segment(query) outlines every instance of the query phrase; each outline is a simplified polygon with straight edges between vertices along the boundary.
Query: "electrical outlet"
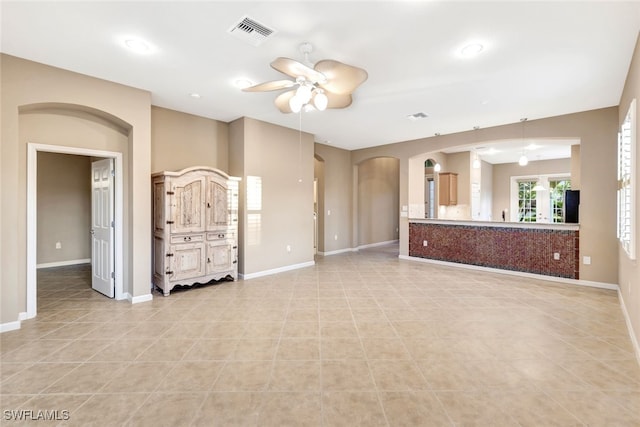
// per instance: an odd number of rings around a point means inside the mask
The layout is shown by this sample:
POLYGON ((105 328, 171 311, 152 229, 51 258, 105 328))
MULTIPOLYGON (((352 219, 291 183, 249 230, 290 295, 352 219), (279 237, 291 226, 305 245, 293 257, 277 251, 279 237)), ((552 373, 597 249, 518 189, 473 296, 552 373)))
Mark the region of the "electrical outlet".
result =
POLYGON ((62 247, 61 242, 56 242, 55 247, 57 249, 61 249, 62 247))
POLYGON ((425 240, 423 242, 423 247, 427 247, 428 246, 428 242, 429 241, 425 240))
POLYGON ((288 245, 286 247, 287 252, 290 253, 291 253, 291 247, 292 246, 288 245))
POLYGON ((591 257, 589 256, 583 256, 583 264, 586 265, 590 265, 591 263, 591 257))
POLYGON ((338 236, 336 233, 334 236, 334 240, 338 241, 336 240, 338 240, 338 236))
POLYGON ((553 255, 553 259, 556 260, 560 260, 560 254, 559 252, 555 252, 553 255))

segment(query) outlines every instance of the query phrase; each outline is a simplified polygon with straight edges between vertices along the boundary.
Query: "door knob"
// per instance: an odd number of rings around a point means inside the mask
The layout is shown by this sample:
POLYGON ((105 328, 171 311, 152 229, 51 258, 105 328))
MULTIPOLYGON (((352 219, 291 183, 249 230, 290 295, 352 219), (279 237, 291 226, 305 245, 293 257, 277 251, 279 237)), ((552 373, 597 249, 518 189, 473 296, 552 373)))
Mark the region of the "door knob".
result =
POLYGON ((90 231, 90 235, 91 233, 93 235, 95 232, 92 228, 90 231))

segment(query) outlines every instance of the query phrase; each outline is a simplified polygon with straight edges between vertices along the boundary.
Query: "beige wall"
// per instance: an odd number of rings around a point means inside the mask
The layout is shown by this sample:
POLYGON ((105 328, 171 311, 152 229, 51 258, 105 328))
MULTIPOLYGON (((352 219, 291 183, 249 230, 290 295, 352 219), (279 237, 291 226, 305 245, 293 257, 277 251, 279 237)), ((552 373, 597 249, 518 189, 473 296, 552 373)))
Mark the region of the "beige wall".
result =
POLYGON ((243 275, 251 275, 311 262, 314 258, 313 237, 313 190, 314 170, 313 135, 248 118, 233 121, 230 128, 230 175, 243 177, 240 198, 244 200, 240 210, 240 227, 243 231, 240 246, 243 259, 239 266, 243 275), (249 211, 246 198, 249 176, 261 177, 262 193, 260 209, 249 211), (258 223, 249 224, 250 214, 258 223))
POLYGON ((318 230, 322 237, 323 246, 320 251, 327 253, 352 248, 352 238, 353 234, 352 221, 352 183, 353 168, 349 151, 322 144, 316 143, 314 148, 316 155, 322 159, 323 163, 322 192, 321 191, 323 209, 319 211, 322 226, 318 230))
MULTIPOLYGON (((102 119, 103 128, 118 127, 128 130, 125 167, 127 171, 124 184, 127 207, 124 220, 124 291, 134 297, 149 294, 151 265, 150 246, 150 128, 150 94, 144 91, 2 54, 0 58, 1 84, 1 174, 0 201, 2 214, 0 228, 2 254, 16 254, 0 259, 0 323, 16 322, 20 313, 26 311, 26 198, 27 142, 45 142, 26 139, 22 132, 29 132, 30 128, 23 120, 30 112, 45 111, 51 107, 68 112, 70 119, 81 113, 102 119), (28 114, 19 114, 20 110, 28 114)), ((102 150, 105 140, 100 138, 93 140, 56 138, 55 134, 49 134, 46 143, 102 150)), ((65 120, 62 113, 46 114, 51 121, 65 120)))
MULTIPOLYGON (((619 255, 619 279, 620 293, 629 316, 636 340, 636 344, 640 343, 640 270, 637 259, 631 260, 619 245, 616 251, 619 255)), ((620 103, 619 113, 616 124, 620 125, 624 120, 632 100, 637 99, 636 103, 640 102, 640 45, 636 43, 636 46, 620 103)), ((638 177, 640 176, 640 109, 637 105, 636 130, 636 156, 635 160, 636 168, 636 186, 635 190, 636 198, 635 203, 636 229, 635 234, 637 255, 640 251, 640 189, 638 177)))
POLYGON ((399 160, 391 157, 381 157, 364 161, 358 165, 358 203, 357 207, 358 217, 358 246, 366 245, 389 241, 398 239, 399 215, 398 207, 399 181, 399 160))
MULTIPOLYGON (((579 138, 581 142, 581 209, 580 250, 583 254, 592 256, 592 265, 580 265, 580 278, 586 280, 608 283, 618 283, 616 224, 616 159, 618 107, 601 109, 531 121, 527 121, 527 136, 531 138, 579 138), (596 173, 585 173, 585 171, 599 171, 596 173)), ((466 146, 487 141, 521 138, 521 127, 520 122, 508 125, 500 126, 385 145, 352 152, 352 163, 357 164, 367 159, 385 156, 392 156, 400 159, 400 207, 408 204, 408 166, 410 158, 426 153, 437 152, 447 147, 466 146)), ((408 256, 408 218, 400 217, 400 253, 408 256)))
POLYGON ((502 210, 507 209, 506 221, 509 221, 511 210, 511 177, 570 173, 571 163, 571 159, 564 159, 531 161, 525 166, 521 166, 517 163, 509 163, 493 165, 493 184, 492 188, 493 198, 492 218, 495 220, 501 220, 501 216, 502 210))
POLYGON ((479 212, 474 212, 479 220, 491 221, 492 220, 501 220, 501 215, 497 217, 494 217, 492 212, 493 198, 493 166, 494 165, 481 160, 480 177, 481 192, 479 212))
POLYGON ((37 159, 37 264, 82 260, 91 258, 90 236, 89 231, 91 227, 91 188, 90 181, 91 167, 90 158, 85 156, 40 152, 37 159), (56 242, 60 242, 61 248, 56 250, 56 242))
POLYGON ((581 175, 580 152, 580 145, 576 144, 571 146, 571 157, 570 166, 572 185, 572 189, 579 190, 581 185, 581 175))
POLYGON ((227 123, 163 108, 152 106, 151 111, 151 172, 170 171, 175 171, 194 166, 207 166, 214 167, 226 172, 228 171, 228 141, 229 127, 227 123))

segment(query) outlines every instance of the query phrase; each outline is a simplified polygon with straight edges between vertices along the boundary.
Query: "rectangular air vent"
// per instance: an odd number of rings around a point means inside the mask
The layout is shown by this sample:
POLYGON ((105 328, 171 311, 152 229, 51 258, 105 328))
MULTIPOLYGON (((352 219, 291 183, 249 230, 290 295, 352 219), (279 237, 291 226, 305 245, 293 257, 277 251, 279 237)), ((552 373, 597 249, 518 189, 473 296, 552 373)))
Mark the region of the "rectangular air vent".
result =
POLYGON ((256 47, 261 45, 269 36, 273 35, 276 31, 266 26, 247 16, 244 16, 228 30, 229 33, 242 40, 256 47))

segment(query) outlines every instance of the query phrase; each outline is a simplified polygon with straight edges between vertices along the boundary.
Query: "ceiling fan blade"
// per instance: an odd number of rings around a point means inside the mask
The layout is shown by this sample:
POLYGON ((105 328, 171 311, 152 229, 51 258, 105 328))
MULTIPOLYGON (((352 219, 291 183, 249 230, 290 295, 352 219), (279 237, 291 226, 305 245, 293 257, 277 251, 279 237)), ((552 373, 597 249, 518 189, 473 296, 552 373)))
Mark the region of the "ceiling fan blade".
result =
POLYGON ((276 98, 274 102, 277 108, 283 113, 292 113, 289 102, 291 98, 295 95, 295 90, 291 90, 280 94, 276 98))
POLYGON ((289 80, 278 80, 276 81, 272 81, 259 84, 242 89, 243 91, 250 92, 255 92, 272 91, 284 89, 289 88, 295 86, 296 82, 289 80))
POLYGON ((324 92, 327 96, 328 101, 327 108, 337 109, 349 107, 352 103, 352 96, 349 94, 337 94, 328 92, 324 92))
POLYGON ((276 70, 294 78, 301 76, 314 83, 326 81, 326 78, 322 73, 299 62, 292 59, 282 57, 278 57, 269 65, 276 70))
POLYGON ((322 60, 315 64, 315 70, 326 76, 327 82, 319 85, 326 90, 335 94, 351 94, 361 84, 368 79, 368 74, 364 69, 349 65, 333 60, 322 60))

